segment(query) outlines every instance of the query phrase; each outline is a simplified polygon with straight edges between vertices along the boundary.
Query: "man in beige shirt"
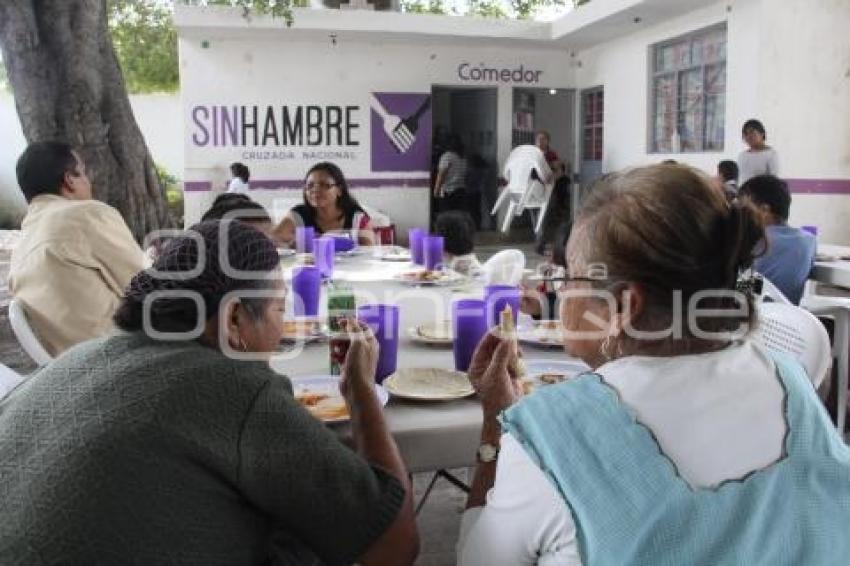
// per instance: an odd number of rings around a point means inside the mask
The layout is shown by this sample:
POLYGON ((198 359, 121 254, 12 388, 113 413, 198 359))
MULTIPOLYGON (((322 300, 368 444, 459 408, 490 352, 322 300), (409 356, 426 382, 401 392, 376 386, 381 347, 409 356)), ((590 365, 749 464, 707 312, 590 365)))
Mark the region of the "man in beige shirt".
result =
POLYGON ((144 255, 119 213, 107 204, 92 199, 91 185, 82 161, 69 145, 57 142, 39 142, 29 145, 18 161, 16 170, 18 182, 30 206, 22 224, 22 237, 12 254, 9 281, 9 287, 14 297, 22 303, 30 323, 47 351, 55 356, 78 343, 103 334, 111 329, 113 316, 125 288, 134 274, 144 268, 144 255))

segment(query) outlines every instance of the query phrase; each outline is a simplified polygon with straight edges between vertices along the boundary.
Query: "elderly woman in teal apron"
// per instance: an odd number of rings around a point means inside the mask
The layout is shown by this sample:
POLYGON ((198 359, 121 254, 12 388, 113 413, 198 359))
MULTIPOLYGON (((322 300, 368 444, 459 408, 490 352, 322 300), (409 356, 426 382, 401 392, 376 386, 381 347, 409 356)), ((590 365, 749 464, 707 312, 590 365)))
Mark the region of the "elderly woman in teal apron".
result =
POLYGON ((762 231, 749 209, 729 205, 703 175, 685 166, 651 166, 604 178, 594 189, 579 216, 567 247, 568 275, 561 283, 561 312, 567 350, 585 361, 594 370, 561 384, 544 387, 521 399, 516 377, 516 342, 492 333, 480 343, 469 372, 480 393, 484 419, 476 473, 461 529, 457 560, 462 566, 542 564, 546 565, 843 564, 850 562, 850 538, 844 533, 850 520, 850 452, 830 423, 803 368, 796 361, 764 349, 748 338, 757 316, 750 294, 736 292, 737 275, 751 264, 762 231))

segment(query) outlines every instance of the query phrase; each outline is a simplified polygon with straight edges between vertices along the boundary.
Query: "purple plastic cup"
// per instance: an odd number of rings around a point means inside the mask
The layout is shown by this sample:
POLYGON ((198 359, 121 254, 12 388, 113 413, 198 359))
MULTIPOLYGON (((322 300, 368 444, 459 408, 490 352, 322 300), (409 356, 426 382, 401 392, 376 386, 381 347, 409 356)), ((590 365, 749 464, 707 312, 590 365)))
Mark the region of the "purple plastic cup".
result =
POLYGON ((314 251, 313 247, 315 236, 315 228, 311 226, 300 226, 295 228, 296 250, 297 253, 311 253, 314 251))
POLYGON ((294 312, 295 316, 317 316, 321 286, 321 272, 319 268, 314 266, 298 266, 293 269, 292 284, 292 288, 294 295, 294 312))
POLYGON ((443 265, 444 238, 441 236, 425 236, 423 244, 424 252, 424 266, 429 270, 433 270, 437 269, 443 265))
POLYGON ((395 373, 397 366, 399 335, 399 307, 395 305, 377 304, 359 306, 357 313, 358 320, 369 326, 374 333, 379 346, 379 355, 375 377, 376 382, 380 384, 387 377, 395 373))
POLYGON ((426 231, 421 228, 413 228, 409 230, 409 247, 413 263, 417 265, 424 265, 424 248, 423 250, 424 239, 426 235, 426 231))
POLYGON ((475 349, 488 330, 485 305, 485 301, 480 299, 464 299, 453 302, 452 309, 453 349, 456 371, 467 371, 471 362, 475 349))
POLYGON ((509 305, 512 311, 514 323, 516 324, 519 309, 520 299, 520 292, 519 287, 503 285, 491 285, 484 288, 484 300, 486 304, 487 321, 488 329, 498 325, 500 321, 500 316, 506 305, 509 305))
POLYGON ((356 244, 350 235, 346 234, 336 234, 329 236, 334 239, 334 244, 335 252, 345 252, 350 251, 355 248, 356 244))
POLYGON ((325 236, 314 239, 314 248, 315 264, 321 272, 322 277, 329 278, 333 275, 335 247, 334 238, 325 236))
POLYGON ((805 225, 800 227, 801 230, 809 233, 816 237, 817 237, 818 233, 818 227, 813 225, 805 225))

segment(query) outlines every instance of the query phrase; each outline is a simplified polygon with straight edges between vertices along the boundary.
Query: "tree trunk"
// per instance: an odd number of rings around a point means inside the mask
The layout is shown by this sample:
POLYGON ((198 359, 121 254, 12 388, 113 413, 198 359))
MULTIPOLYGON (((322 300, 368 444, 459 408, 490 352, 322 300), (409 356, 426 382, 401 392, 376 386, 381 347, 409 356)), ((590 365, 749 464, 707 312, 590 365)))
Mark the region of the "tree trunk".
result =
POLYGON ((155 170, 155 166, 132 112, 124 81, 108 30, 106 0, 1 0, 0 5, 0 45, 24 134, 28 142, 47 140, 65 141, 78 149, 85 162, 95 196, 118 209, 139 241, 152 230, 171 226, 164 193, 155 170))

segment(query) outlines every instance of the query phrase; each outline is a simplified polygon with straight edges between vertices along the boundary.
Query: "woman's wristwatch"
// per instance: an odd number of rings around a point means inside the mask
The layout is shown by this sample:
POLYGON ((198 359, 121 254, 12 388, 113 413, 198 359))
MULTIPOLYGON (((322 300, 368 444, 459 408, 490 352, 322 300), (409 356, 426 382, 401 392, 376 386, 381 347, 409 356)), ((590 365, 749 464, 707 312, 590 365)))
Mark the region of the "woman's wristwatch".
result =
POLYGON ((477 454, 477 461, 480 463, 491 463, 497 460, 499 452, 499 447, 496 445, 488 443, 483 443, 478 447, 477 454))

